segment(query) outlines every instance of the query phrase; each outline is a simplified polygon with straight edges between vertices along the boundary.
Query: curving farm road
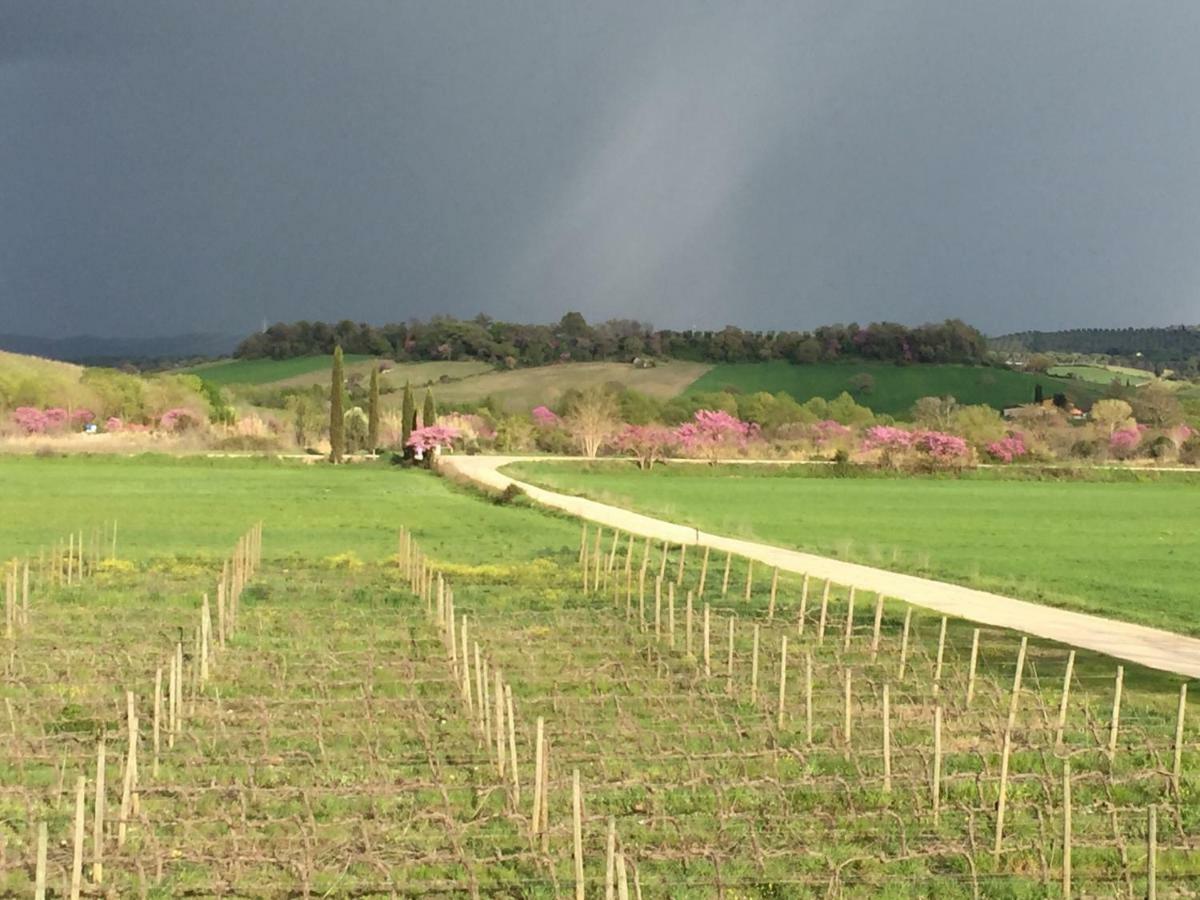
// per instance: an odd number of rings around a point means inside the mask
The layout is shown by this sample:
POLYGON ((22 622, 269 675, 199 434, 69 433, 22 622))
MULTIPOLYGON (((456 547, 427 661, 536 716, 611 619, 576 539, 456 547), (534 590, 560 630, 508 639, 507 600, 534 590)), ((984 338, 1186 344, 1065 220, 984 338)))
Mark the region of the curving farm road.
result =
POLYGON ((592 500, 554 492, 511 478, 498 470, 507 464, 524 461, 545 461, 546 457, 500 456, 443 456, 439 461, 439 469, 495 491, 516 483, 535 502, 606 526, 657 539, 727 551, 785 571, 804 574, 892 597, 937 612, 991 626, 1011 629, 1188 677, 1200 677, 1200 640, 1161 630, 1087 614, 1048 607, 988 592, 754 542, 711 534, 592 500))

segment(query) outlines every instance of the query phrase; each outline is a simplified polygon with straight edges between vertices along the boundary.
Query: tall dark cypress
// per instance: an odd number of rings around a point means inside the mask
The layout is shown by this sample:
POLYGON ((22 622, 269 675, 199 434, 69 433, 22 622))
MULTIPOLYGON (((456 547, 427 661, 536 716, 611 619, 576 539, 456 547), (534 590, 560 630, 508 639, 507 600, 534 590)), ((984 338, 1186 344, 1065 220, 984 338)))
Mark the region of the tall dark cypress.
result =
POLYGON ((342 463, 345 451, 344 388, 343 353, 342 349, 340 345, 334 348, 332 371, 330 401, 330 442, 331 448, 330 461, 335 464, 342 463))
POLYGON ((436 411, 431 389, 427 388, 423 403, 422 420, 422 425, 426 427, 433 425, 436 418, 436 411))
POLYGON ((402 449, 407 451, 407 444, 412 432, 415 415, 415 403, 410 383, 406 383, 403 396, 402 409, 402 436, 401 441, 402 449))
POLYGON ((370 376, 368 420, 368 448, 373 454, 379 446, 380 400, 379 375, 379 367, 377 364, 372 367, 370 376))

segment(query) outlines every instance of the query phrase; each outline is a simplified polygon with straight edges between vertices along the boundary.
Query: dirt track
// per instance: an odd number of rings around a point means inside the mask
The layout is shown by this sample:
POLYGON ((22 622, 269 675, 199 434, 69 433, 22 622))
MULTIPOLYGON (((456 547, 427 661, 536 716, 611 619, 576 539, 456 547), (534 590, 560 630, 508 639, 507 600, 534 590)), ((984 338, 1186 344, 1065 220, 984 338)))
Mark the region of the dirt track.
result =
POLYGON ((440 459, 440 467, 485 487, 501 490, 515 482, 537 503, 611 527, 658 539, 727 551, 790 572, 801 573, 893 597, 936 612, 992 626, 1007 628, 1184 676, 1200 678, 1200 640, 1161 630, 1040 605, 1001 595, 758 543, 715 535, 584 498, 560 494, 513 479, 497 470, 510 463, 538 459, 518 456, 448 456, 440 459))

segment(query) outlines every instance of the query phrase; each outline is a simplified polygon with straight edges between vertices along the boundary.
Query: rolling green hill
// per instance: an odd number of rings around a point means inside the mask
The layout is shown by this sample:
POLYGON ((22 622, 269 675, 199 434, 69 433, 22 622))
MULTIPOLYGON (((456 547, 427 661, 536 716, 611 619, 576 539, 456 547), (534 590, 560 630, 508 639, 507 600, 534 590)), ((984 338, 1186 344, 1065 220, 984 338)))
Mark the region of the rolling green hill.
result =
MULTIPOLYGON (((197 375, 210 383, 222 386, 237 384, 268 384, 322 371, 328 372, 331 366, 331 356, 309 356, 281 360, 265 359, 225 360, 184 369, 179 371, 197 375)), ((347 363, 370 360, 368 356, 347 354, 345 358, 347 363)))
POLYGON ((962 404, 985 404, 1000 409, 1033 401, 1035 386, 1040 383, 1047 398, 1062 390, 1078 402, 1090 401, 1100 393, 1099 385, 990 367, 976 367, 956 365, 921 365, 899 366, 887 363, 861 361, 796 365, 781 360, 761 363, 718 364, 689 386, 688 393, 712 392, 730 388, 742 393, 785 391, 801 403, 816 395, 830 400, 845 391, 851 392, 859 402, 879 413, 897 415, 905 414, 919 397, 952 395, 962 404), (872 377, 874 383, 868 391, 854 391, 851 380, 864 373, 872 377))

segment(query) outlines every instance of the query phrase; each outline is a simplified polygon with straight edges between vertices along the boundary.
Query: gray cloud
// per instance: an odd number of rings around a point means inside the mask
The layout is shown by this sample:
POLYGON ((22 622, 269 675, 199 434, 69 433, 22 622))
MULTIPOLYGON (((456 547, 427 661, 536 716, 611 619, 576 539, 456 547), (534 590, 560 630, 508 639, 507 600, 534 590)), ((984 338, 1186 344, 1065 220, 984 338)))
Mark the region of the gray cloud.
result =
POLYGON ((574 307, 594 319, 631 315, 664 325, 802 327, 838 320, 967 318, 988 330, 1199 320, 1200 124, 1192 99, 1200 85, 1200 8, 1190 2, 934 3, 516 2, 164 3, 54 4, 9 0, 0 20, 0 331, 145 334, 254 328, 262 317, 392 320, 443 312, 547 321, 574 307))

